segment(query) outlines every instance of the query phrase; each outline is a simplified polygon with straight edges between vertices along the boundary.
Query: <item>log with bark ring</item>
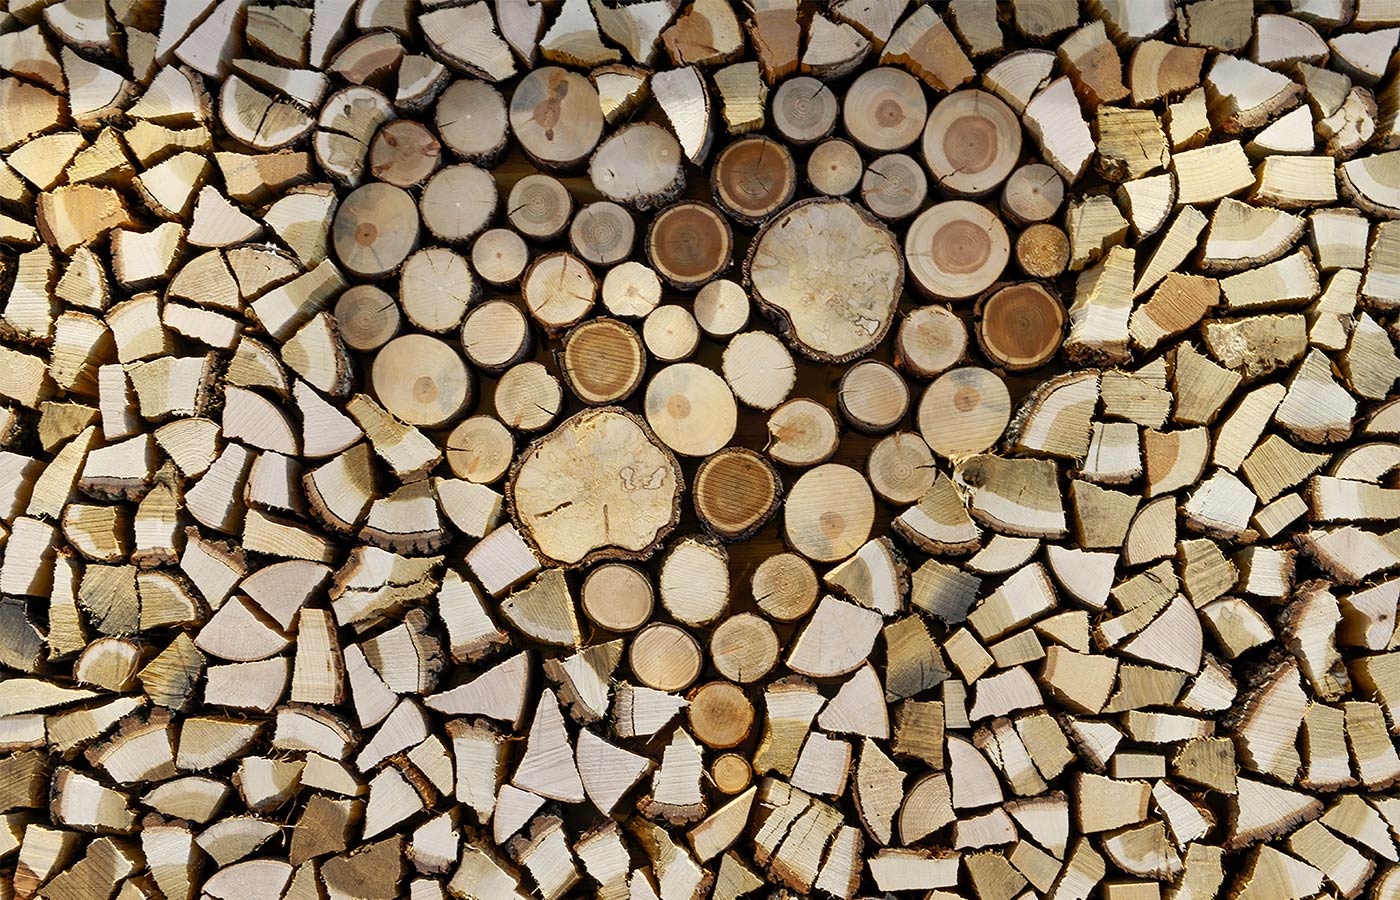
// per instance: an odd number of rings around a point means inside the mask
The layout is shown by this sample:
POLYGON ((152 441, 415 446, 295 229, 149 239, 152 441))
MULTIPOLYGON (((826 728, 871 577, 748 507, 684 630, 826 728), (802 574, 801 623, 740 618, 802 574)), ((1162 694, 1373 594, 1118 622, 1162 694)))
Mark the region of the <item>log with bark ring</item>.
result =
POLYGON ((861 182, 864 166, 859 152, 852 143, 843 139, 829 139, 816 146, 808 157, 806 173, 808 182, 818 193, 830 196, 838 196, 850 193, 861 182))
POLYGON ((585 410, 569 418, 548 434, 532 443, 518 458, 507 484, 507 499, 518 528, 546 560, 569 566, 601 559, 648 559, 678 522, 684 483, 677 459, 646 424, 631 413, 616 406, 585 410))
POLYGON ((837 391, 837 405, 847 422, 860 431, 870 434, 881 434, 894 428, 904 417, 910 403, 909 386, 893 367, 883 361, 868 359, 852 365, 841 377, 837 391))
POLYGON ((1024 283, 1002 287, 978 302, 977 338, 984 355, 994 363, 1010 371, 1024 371, 1042 366, 1054 357, 1062 342, 1066 313, 1058 298, 1039 283, 1024 283))
POLYGON ((757 453, 746 448, 730 447, 705 459, 698 468, 693 483, 693 502, 697 516, 705 527, 721 540, 738 541, 747 539, 765 524, 776 511, 781 500, 781 481, 774 466, 757 453))
POLYGON ((1030 225, 1017 236, 1014 249, 1017 262, 1022 271, 1031 278, 1054 279, 1064 272, 1070 260, 1071 247, 1068 237, 1062 229, 1052 223, 1043 222, 1030 225))
POLYGON ((443 142, 461 160, 488 166, 495 165, 509 145, 509 124, 506 104, 499 91, 489 83, 471 78, 463 78, 449 85, 439 97, 434 112, 434 121, 443 142))
POLYGON ((771 105, 771 113, 774 125, 778 132, 789 141, 796 144, 812 143, 827 136, 834 126, 840 109, 840 100, 826 84, 814 77, 802 75, 784 81, 774 94, 771 105))
POLYGON ((965 357, 968 344, 967 328, 958 316, 946 307, 930 305, 921 307, 910 312, 901 323, 895 339, 894 358, 896 366, 918 378, 931 378, 954 366, 965 357))
POLYGON ((767 425, 769 440, 766 451, 770 457, 783 464, 796 467, 813 466, 830 459, 838 448, 840 436, 835 415, 828 406, 808 398, 794 398, 783 403, 770 415, 767 425))
POLYGON ((337 207, 332 228, 332 241, 338 258, 347 271, 364 278, 382 278, 393 272, 417 245, 419 229, 419 213, 412 197, 404 189, 377 182, 364 185, 355 190, 337 207))
POLYGON ((845 199, 815 198, 795 203, 767 223, 752 243, 746 263, 746 278, 761 309, 778 319, 780 327, 797 350, 812 359, 839 363, 868 353, 882 340, 892 324, 903 284, 904 264, 892 233, 870 215, 845 199))
POLYGON ((1001 193, 1000 205, 1009 220, 1018 226, 1047 221, 1058 211, 1063 201, 1065 189, 1064 182, 1054 168, 1042 163, 1032 163, 1016 169, 1006 180, 1001 193))
POLYGON ((891 153, 873 160, 865 172, 861 184, 861 198, 869 210, 886 221, 902 220, 917 213, 924 205, 927 197, 927 183, 923 168, 915 159, 903 153, 891 153))
POLYGON ((588 262, 600 266, 613 265, 625 260, 631 253, 635 241, 636 227, 632 218, 625 208, 611 201, 604 200, 588 204, 577 211, 569 228, 569 243, 576 254, 588 262))
POLYGON ((580 591, 582 611, 598 626, 614 632, 628 632, 636 630, 650 619, 654 606, 654 591, 649 576, 628 564, 614 562, 601 565, 591 570, 584 580, 580 591))
POLYGON ((441 145, 425 125, 411 120, 399 119, 382 126, 369 146, 369 172, 377 179, 401 188, 408 188, 420 183, 439 167, 442 154, 441 145))
POLYGON ((498 373, 528 358, 532 345, 530 326, 524 312, 514 302, 501 298, 496 298, 473 307, 463 321, 460 336, 464 351, 473 365, 489 373, 498 373))
POLYGON ((667 207, 654 220, 647 234, 646 249, 652 267, 673 286, 683 290, 696 290, 727 268, 731 261, 734 244, 733 235, 727 220, 720 212, 707 204, 695 201, 687 201, 667 207))
POLYGON ((573 212, 573 197, 565 185, 554 177, 539 172, 521 178, 512 188, 506 202, 507 217, 514 228, 526 237, 539 242, 549 242, 560 236, 568 226, 573 212))
POLYGON ((924 211, 909 227, 905 240, 905 252, 911 278, 924 293, 939 299, 962 299, 981 293, 999 278, 1010 258, 1010 240, 1002 221, 986 208, 974 202, 958 200, 937 204, 924 211))
POLYGON ((337 300, 333 311, 339 332, 346 345, 352 349, 364 352, 376 350, 395 336, 400 328, 401 320, 400 309, 394 298, 376 286, 370 285, 357 285, 345 291, 337 300))
POLYGON ((755 570, 751 580, 751 592, 755 602, 765 615, 778 622, 793 622, 805 616, 817 602, 821 586, 811 565, 800 555, 788 551, 768 556, 755 570))
MULTIPOLYGON (((716 626, 710 636, 710 653, 716 669, 724 677, 741 684, 753 683, 766 676, 777 663, 781 648, 777 635, 769 622, 760 616, 746 611, 726 618, 716 626)), ((796 561, 797 565, 810 567, 802 558, 793 554, 781 554, 770 558, 760 565, 760 570, 772 560, 785 558, 796 561)), ((816 594, 816 578, 812 575, 813 602, 816 594)), ((755 585, 759 580, 755 574, 755 585)))
POLYGON ((925 161, 939 186, 951 194, 971 197, 982 196, 996 189, 1008 178, 1019 159, 1022 142, 1021 124, 1015 113, 995 95, 979 90, 961 90, 942 99, 928 116, 922 144, 925 161))
POLYGON ((470 164, 459 164, 439 170, 428 181, 423 189, 420 204, 424 226, 439 240, 451 243, 465 242, 475 237, 485 229, 495 215, 500 203, 497 185, 491 172, 470 164))
POLYGON ((519 234, 508 228, 493 228, 479 235, 472 244, 471 253, 472 266, 478 275, 488 283, 498 286, 508 286, 518 281, 530 259, 529 248, 519 234))
POLYGON ((742 688, 731 682, 721 680, 705 684, 690 693, 687 717, 695 736, 703 743, 714 749, 727 749, 738 745, 748 736, 755 720, 755 709, 742 688))
POLYGON ((791 152, 783 145, 764 136, 753 136, 740 139, 726 146, 717 157, 713 166, 711 180, 714 197, 719 206, 736 219, 751 225, 757 225, 791 201, 797 186, 797 171, 791 152))
POLYGON ((515 88, 509 107, 510 128, 527 156, 543 168, 555 170, 571 170, 582 164, 594 150, 603 132, 604 122, 597 92, 586 77, 559 67, 547 66, 530 71, 515 88))
POLYGON ((680 144, 670 131, 655 123, 641 122, 624 127, 605 139, 594 153, 589 165, 589 175, 594 188, 608 200, 627 205, 640 212, 659 208, 675 200, 682 192, 685 182, 684 157, 680 144))
POLYGON ((597 318, 583 323, 570 330, 564 337, 560 365, 560 371, 574 394, 585 403, 595 405, 622 401, 632 394, 640 384, 646 367, 646 355, 641 339, 634 329, 617 319, 597 318))
POLYGON ((581 260, 566 251, 557 251, 536 259, 527 269, 522 279, 521 294, 531 315, 551 335, 560 334, 583 319, 593 307, 597 297, 598 283, 590 268, 581 260))

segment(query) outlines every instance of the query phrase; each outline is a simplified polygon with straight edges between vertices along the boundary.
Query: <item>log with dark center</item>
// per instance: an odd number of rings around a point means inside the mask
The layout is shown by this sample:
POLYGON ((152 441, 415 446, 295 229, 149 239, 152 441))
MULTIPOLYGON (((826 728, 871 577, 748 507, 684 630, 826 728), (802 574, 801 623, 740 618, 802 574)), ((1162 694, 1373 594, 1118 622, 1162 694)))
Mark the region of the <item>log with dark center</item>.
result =
POLYGON ((1050 361, 1055 355, 1061 344, 1066 317, 1063 306, 1056 297, 1039 284, 1025 283, 1000 288, 978 302, 977 336, 980 347, 988 359, 1010 371, 1034 369, 1050 361))

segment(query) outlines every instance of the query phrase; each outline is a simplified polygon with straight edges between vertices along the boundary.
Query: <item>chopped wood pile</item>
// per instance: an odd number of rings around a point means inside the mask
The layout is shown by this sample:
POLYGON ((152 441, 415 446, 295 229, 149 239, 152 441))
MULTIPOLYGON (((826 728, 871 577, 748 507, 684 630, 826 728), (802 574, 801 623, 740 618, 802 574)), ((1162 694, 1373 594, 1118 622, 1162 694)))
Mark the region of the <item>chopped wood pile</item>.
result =
POLYGON ((1146 900, 1400 898, 1400 354, 1400 5, 1390 0, 828 0, 12 0, 0 3, 0 900, 646 900, 890 896, 924 900, 1146 900))

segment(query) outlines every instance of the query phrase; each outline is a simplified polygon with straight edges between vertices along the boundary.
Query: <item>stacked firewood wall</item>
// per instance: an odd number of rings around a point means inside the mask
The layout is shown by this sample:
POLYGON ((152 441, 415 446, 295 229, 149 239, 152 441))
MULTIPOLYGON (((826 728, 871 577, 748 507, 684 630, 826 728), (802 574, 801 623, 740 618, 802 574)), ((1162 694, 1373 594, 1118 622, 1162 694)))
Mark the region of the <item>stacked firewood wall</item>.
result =
POLYGON ((793 897, 1025 900, 1400 898, 1400 397, 1400 4, 1392 0, 735 0, 0 0, 0 900, 686 900, 793 897))

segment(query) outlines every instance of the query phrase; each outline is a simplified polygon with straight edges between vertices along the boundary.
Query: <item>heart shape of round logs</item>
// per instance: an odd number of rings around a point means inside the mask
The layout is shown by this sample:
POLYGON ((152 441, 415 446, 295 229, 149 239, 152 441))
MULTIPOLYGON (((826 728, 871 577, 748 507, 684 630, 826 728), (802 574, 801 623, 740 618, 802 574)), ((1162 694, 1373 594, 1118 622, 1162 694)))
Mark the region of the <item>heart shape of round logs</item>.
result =
POLYGON ((1388 0, 830 0, 142 0, 9 0, 0 21, 0 897, 45 900, 747 900, 753 898, 1060 900, 1400 898, 1400 73, 1400 11, 1388 0))

